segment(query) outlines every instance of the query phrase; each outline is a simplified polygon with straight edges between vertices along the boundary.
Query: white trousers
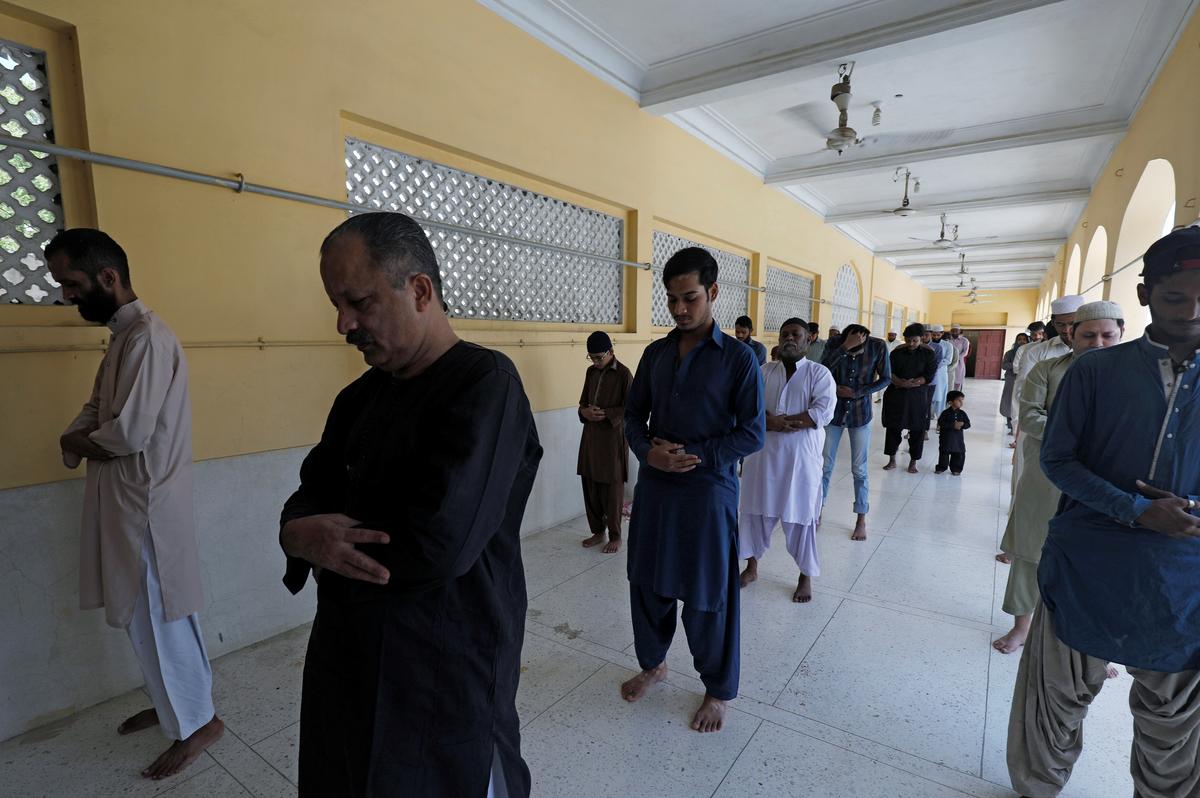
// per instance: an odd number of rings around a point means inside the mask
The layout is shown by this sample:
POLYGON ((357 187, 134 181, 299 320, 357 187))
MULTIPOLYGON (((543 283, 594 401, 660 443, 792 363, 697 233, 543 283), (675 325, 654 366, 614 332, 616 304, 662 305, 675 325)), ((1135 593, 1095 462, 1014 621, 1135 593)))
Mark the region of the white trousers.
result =
POLYGON ((156 559, 151 536, 147 529, 142 550, 142 578, 139 595, 127 631, 142 670, 148 692, 157 714, 162 731, 170 740, 185 740, 215 716, 212 698, 212 674, 197 614, 171 622, 165 620, 156 559))
POLYGON ((508 793, 504 775, 503 766, 497 751, 494 747, 493 752, 493 763, 488 788, 487 798, 508 798, 508 793))
MULTIPOLYGON (((810 577, 819 577, 820 567, 816 544, 817 522, 808 524, 782 523, 787 549, 802 573, 810 577)), ((761 559, 769 547, 772 534, 779 520, 774 518, 751 514, 741 514, 738 535, 739 559, 761 559)))

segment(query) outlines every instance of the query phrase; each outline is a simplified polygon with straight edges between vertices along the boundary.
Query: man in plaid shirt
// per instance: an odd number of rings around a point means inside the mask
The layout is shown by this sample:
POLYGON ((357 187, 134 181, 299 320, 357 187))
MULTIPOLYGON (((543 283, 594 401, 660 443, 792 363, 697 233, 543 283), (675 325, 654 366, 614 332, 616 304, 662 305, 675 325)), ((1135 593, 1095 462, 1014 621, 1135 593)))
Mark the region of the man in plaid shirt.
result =
POLYGON ((850 437, 855 498, 853 508, 857 518, 852 540, 866 540, 866 516, 869 511, 867 461, 871 443, 872 395, 887 387, 891 380, 891 369, 887 345, 882 340, 870 337, 869 329, 859 324, 850 324, 840 337, 829 341, 822 363, 832 372, 837 387, 837 401, 832 421, 826 428, 824 455, 823 491, 826 498, 843 431, 850 437))

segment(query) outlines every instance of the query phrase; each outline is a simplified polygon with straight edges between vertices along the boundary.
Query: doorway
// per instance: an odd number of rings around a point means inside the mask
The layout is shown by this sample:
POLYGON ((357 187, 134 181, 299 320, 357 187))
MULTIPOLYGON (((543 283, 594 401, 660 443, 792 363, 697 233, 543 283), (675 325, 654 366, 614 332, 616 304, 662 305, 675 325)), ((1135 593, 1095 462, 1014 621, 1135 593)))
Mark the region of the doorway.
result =
POLYGON ((986 329, 984 330, 964 330, 963 335, 972 343, 966 365, 966 376, 979 379, 1000 379, 1006 335, 1006 329, 986 329))

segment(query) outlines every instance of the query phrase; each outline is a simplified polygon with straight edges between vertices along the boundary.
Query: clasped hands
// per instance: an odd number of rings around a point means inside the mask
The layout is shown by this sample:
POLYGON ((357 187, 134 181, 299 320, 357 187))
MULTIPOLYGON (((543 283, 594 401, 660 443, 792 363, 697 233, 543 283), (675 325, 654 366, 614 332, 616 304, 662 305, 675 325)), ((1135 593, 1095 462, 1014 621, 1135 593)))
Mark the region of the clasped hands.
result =
POLYGON ((921 387, 926 384, 926 383, 923 377, 918 377, 913 379, 909 379, 898 377, 893 377, 892 381, 895 386, 902 388, 914 388, 921 387))
POLYGON ((390 573, 385 567, 356 548, 356 543, 369 543, 386 544, 391 539, 387 533, 358 527, 359 521, 342 514, 319 514, 289 521, 281 528, 280 541, 283 550, 290 556, 305 560, 313 566, 315 571, 326 569, 348 578, 380 585, 388 584, 390 573))
POLYGON ((65 434, 60 437, 60 446, 63 451, 69 452, 83 458, 102 461, 114 459, 114 455, 107 451, 90 439, 88 431, 80 430, 65 434))
POLYGON ((784 415, 768 414, 766 418, 766 431, 783 432, 793 432, 815 428, 816 424, 806 411, 795 415, 784 415))
POLYGON ((682 444, 674 443, 657 437, 652 439, 652 446, 647 454, 646 463, 661 471, 676 473, 685 473, 691 471, 700 464, 701 460, 698 456, 686 453, 682 444))
POLYGON ((1200 519, 1190 513, 1196 509, 1195 503, 1172 493, 1152 487, 1139 480, 1135 483, 1139 491, 1145 497, 1153 500, 1152 504, 1136 519, 1138 525, 1172 537, 1183 538, 1200 536, 1200 519))
POLYGON ((607 417, 605 412, 601 407, 591 405, 581 406, 579 410, 580 415, 584 420, 593 422, 604 421, 607 417))

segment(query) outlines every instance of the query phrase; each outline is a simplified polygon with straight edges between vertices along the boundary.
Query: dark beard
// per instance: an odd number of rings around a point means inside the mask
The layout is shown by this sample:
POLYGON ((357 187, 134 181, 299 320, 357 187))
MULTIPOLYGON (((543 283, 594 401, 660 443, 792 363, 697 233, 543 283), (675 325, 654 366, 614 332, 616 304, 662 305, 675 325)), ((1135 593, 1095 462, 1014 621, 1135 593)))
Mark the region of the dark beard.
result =
POLYGON ((75 304, 81 317, 87 321, 105 324, 111 319, 118 309, 116 298, 96 286, 87 294, 79 298, 75 304))

